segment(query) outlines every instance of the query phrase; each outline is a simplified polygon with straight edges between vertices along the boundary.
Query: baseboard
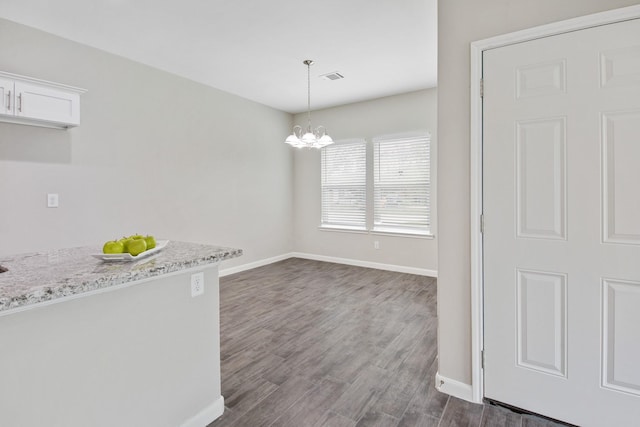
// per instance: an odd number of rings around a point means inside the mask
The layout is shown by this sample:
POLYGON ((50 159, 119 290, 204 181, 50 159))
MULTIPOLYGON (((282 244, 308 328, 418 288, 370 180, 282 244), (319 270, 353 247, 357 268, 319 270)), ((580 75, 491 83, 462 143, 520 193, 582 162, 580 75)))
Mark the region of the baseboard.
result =
POLYGON ((436 373, 435 380, 436 384, 435 385, 436 389, 441 392, 461 399, 475 403, 482 403, 473 401, 473 393, 472 386, 468 384, 442 376, 438 373, 436 373))
POLYGON ((192 417, 182 423, 181 427, 205 427, 218 418, 223 415, 224 409, 224 399, 222 395, 219 398, 192 417))
POLYGON ((260 267, 287 259, 292 258, 298 258, 335 263, 363 267, 425 276, 437 278, 437 270, 432 270, 413 267, 395 265, 345 258, 297 252, 288 253, 241 265, 220 270, 219 276, 222 277, 252 269, 260 267))
POLYGON ((219 277, 222 277, 237 273, 256 268, 284 260, 292 257, 291 253, 288 253, 280 255, 237 266, 228 268, 221 269, 219 272, 219 277))
POLYGON ((292 257, 329 262, 349 265, 376 269, 390 271, 412 274, 437 278, 437 271, 427 269, 412 267, 388 264, 344 258, 320 255, 296 252, 294 252, 289 255, 292 257))

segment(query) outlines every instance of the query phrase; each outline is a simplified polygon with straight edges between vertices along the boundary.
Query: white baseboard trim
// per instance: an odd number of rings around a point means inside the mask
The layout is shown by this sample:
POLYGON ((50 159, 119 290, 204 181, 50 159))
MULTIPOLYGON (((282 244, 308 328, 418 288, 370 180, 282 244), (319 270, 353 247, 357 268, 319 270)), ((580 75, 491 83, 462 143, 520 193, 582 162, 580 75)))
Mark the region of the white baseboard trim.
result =
POLYGON ((292 258, 298 258, 335 263, 363 267, 425 276, 437 278, 437 270, 432 270, 420 268, 380 263, 360 260, 297 252, 288 253, 229 268, 221 269, 218 276, 222 277, 248 270, 260 267, 287 259, 292 258))
POLYGON ((463 383, 459 381, 455 380, 442 376, 438 373, 436 373, 435 380, 435 386, 437 390, 443 393, 468 401, 475 403, 483 403, 474 401, 473 396, 473 390, 471 385, 463 383))
POLYGON ((205 427, 218 418, 223 415, 224 409, 224 400, 223 396, 221 396, 211 404, 189 419, 182 423, 181 427, 205 427))
POLYGON ((412 267, 388 264, 344 258, 320 255, 298 252, 294 252, 289 255, 292 257, 336 263, 369 268, 390 271, 412 274, 437 278, 437 271, 427 269, 412 267))
POLYGON ((219 273, 219 277, 222 277, 237 273, 256 268, 284 260, 292 257, 291 253, 288 253, 280 255, 237 266, 228 268, 220 269, 219 273))

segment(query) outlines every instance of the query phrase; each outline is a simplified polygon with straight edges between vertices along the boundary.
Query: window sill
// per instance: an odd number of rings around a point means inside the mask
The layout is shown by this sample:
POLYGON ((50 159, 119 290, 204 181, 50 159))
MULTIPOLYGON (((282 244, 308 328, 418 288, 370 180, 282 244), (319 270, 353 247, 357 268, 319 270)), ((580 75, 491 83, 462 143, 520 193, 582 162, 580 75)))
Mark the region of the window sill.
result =
POLYGON ((353 233, 362 234, 366 234, 369 232, 364 228, 344 226, 336 226, 322 225, 317 228, 321 231, 340 232, 353 233))
POLYGON ((406 238, 430 239, 435 239, 435 235, 424 232, 412 232, 407 230, 401 231, 396 231, 389 229, 378 229, 368 230, 363 228, 343 226, 334 226, 322 225, 317 228, 321 231, 353 233, 360 234, 382 235, 406 238))
POLYGON ((433 234, 422 232, 398 231, 374 229, 370 231, 370 234, 377 235, 381 235, 401 237, 405 237, 423 239, 434 239, 435 235, 433 234))

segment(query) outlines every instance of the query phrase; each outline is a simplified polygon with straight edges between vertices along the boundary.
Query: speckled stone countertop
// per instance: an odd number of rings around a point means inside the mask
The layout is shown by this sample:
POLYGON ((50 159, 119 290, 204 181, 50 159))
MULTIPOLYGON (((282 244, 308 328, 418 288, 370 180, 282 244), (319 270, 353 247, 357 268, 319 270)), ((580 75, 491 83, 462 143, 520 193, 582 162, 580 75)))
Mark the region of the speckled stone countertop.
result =
POLYGON ((11 256, 0 256, 0 264, 9 270, 0 274, 0 315, 32 305, 153 277, 186 269, 215 263, 242 255, 242 250, 208 245, 171 241, 161 251, 146 258, 131 262, 106 262, 92 257, 91 254, 101 253, 101 247, 85 247, 65 249, 11 256))

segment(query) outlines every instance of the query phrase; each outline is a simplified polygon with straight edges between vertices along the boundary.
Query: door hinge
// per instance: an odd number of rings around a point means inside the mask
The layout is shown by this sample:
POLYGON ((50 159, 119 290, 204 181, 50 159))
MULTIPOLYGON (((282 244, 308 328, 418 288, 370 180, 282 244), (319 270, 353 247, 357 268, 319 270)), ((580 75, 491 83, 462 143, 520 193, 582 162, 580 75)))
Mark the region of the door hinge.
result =
POLYGON ((484 96, 484 80, 482 77, 480 80, 480 97, 483 98, 484 96))
POLYGON ((484 234, 484 228, 485 230, 484 221, 484 214, 481 214, 480 217, 480 230, 481 234, 484 234))
POLYGON ((481 368, 484 369, 485 367, 485 354, 484 350, 481 350, 481 368))

